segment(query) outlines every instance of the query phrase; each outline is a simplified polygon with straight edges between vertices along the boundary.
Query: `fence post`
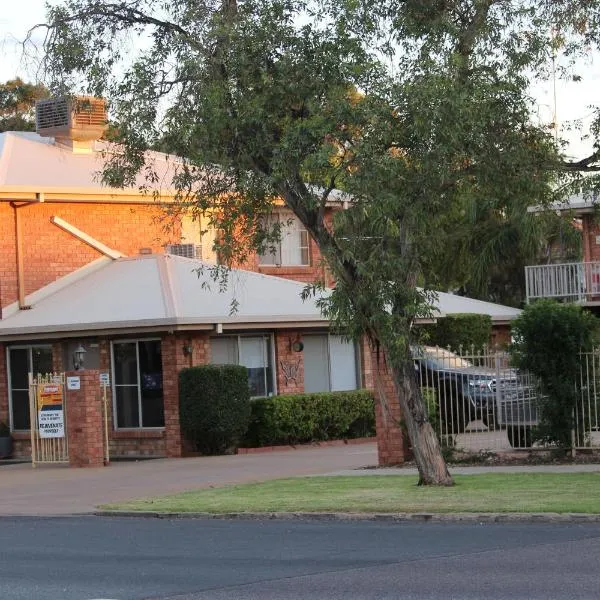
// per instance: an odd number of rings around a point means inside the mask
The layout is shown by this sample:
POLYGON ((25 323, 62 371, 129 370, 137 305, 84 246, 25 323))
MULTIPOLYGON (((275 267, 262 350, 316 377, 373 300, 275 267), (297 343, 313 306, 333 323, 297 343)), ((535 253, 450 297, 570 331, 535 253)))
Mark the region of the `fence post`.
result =
POLYGON ((496 350, 494 356, 496 376, 496 414, 496 422, 497 426, 502 422, 501 401, 502 395, 500 387, 500 354, 498 350, 496 350))

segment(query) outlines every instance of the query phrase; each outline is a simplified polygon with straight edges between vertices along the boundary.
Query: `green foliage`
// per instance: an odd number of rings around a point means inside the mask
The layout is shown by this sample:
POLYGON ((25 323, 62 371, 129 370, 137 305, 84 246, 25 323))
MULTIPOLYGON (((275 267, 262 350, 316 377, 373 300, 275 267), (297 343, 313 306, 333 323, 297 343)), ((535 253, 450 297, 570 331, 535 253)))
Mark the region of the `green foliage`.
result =
POLYGON ((440 414, 438 396, 436 388, 424 387, 421 390, 426 411, 429 421, 436 433, 440 433, 440 414))
POLYGON ((229 451, 237 445, 247 429, 250 416, 250 397, 247 368, 235 365, 206 365, 183 369, 179 375, 180 417, 181 427, 185 436, 197 446, 198 450, 205 454, 219 454, 229 451))
POLYGON ((598 329, 598 321, 592 314, 573 304, 563 304, 550 300, 542 300, 528 306, 513 324, 513 334, 515 341, 511 348, 512 361, 518 368, 527 370, 539 378, 544 396, 540 408, 540 423, 533 433, 533 439, 556 443, 565 448, 571 446, 571 431, 574 425, 573 417, 575 405, 580 393, 581 352, 590 350, 598 329))
POLYGON ((19 78, 0 84, 0 132, 9 131, 35 131, 35 101, 49 97, 49 90, 39 83, 37 85, 26 83, 19 78))
POLYGON ((4 421, 0 422, 0 438, 12 437, 11 436, 11 432, 9 427, 4 421))
POLYGON ((244 444, 250 447, 291 444, 332 439, 347 439, 374 435, 375 423, 373 394, 367 390, 287 395, 253 399, 251 403, 252 407, 252 414, 248 431, 245 437, 244 444))
POLYGON ((473 347, 479 351, 489 343, 492 327, 492 321, 490 315, 470 314, 455 314, 438 319, 436 323, 422 328, 424 343, 451 349, 456 352, 460 350, 467 351, 473 347))

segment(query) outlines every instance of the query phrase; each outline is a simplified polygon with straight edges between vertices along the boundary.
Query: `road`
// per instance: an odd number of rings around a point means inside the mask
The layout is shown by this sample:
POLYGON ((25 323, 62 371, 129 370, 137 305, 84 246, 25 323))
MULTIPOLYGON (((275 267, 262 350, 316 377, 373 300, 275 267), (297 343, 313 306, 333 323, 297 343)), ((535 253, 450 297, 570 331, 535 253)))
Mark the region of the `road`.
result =
POLYGON ((189 520, 87 517, 36 518, 8 517, 0 519, 0 598, 4 600, 175 599, 179 600, 396 599, 461 599, 562 600, 599 598, 600 591, 600 526, 571 524, 514 524, 406 523, 189 520))

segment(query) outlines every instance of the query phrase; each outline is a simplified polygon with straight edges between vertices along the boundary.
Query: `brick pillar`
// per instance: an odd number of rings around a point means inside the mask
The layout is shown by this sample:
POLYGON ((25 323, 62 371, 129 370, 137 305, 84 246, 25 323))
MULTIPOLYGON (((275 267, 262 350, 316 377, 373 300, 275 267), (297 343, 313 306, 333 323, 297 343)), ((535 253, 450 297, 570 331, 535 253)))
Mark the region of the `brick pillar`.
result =
POLYGON ((167 457, 181 457, 183 453, 183 443, 179 415, 179 371, 183 368, 191 366, 189 357, 183 351, 184 345, 189 345, 189 340, 170 333, 162 338, 161 345, 163 376, 163 389, 165 432, 165 444, 167 457))
POLYGON ((277 394, 304 393, 304 355, 302 351, 296 353, 291 347, 291 343, 303 340, 298 331, 292 331, 286 330, 276 332, 275 337, 275 362, 274 367, 276 375, 277 387, 277 394))
POLYGON ((378 462, 380 466, 388 466, 402 463, 409 458, 410 454, 408 439, 400 426, 402 414, 393 379, 381 352, 378 357, 376 351, 371 351, 373 388, 376 400, 376 432, 378 451, 378 462))
POLYGON ((80 378, 80 390, 67 390, 66 394, 67 424, 67 434, 70 465, 76 467, 99 467, 104 465, 104 444, 103 435, 104 421, 99 382, 99 371, 95 370, 67 371, 66 377, 75 376, 80 378))

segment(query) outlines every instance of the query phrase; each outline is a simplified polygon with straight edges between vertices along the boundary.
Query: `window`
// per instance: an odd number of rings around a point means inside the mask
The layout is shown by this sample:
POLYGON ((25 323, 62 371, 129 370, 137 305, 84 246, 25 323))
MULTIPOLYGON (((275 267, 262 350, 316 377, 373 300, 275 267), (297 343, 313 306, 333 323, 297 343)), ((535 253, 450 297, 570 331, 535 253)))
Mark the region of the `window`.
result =
POLYGON ((309 249, 309 242, 308 233, 297 218, 288 216, 282 213, 275 213, 269 216, 266 225, 268 227, 272 227, 279 222, 281 223, 280 235, 280 240, 268 245, 259 255, 259 261, 260 265, 286 266, 305 266, 310 264, 309 249))
POLYGON ((274 391, 272 362, 271 357, 271 336, 230 336, 226 337, 211 338, 211 355, 213 364, 238 364, 247 367, 250 391, 251 395, 255 397, 272 395, 274 391))
POLYGON ((344 341, 342 337, 331 335, 308 335, 303 337, 304 349, 303 353, 304 359, 304 392, 311 392, 352 390, 358 387, 356 351, 354 344, 344 341))
POLYGON ((47 374, 53 372, 52 355, 52 347, 48 345, 28 346, 9 347, 7 358, 8 362, 9 384, 10 421, 12 430, 30 430, 29 382, 28 373, 41 374, 47 374))
POLYGON ((160 340, 135 340, 135 341, 112 342, 112 354, 115 422, 117 428, 141 428, 164 427, 164 413, 162 373, 161 344, 160 340))

